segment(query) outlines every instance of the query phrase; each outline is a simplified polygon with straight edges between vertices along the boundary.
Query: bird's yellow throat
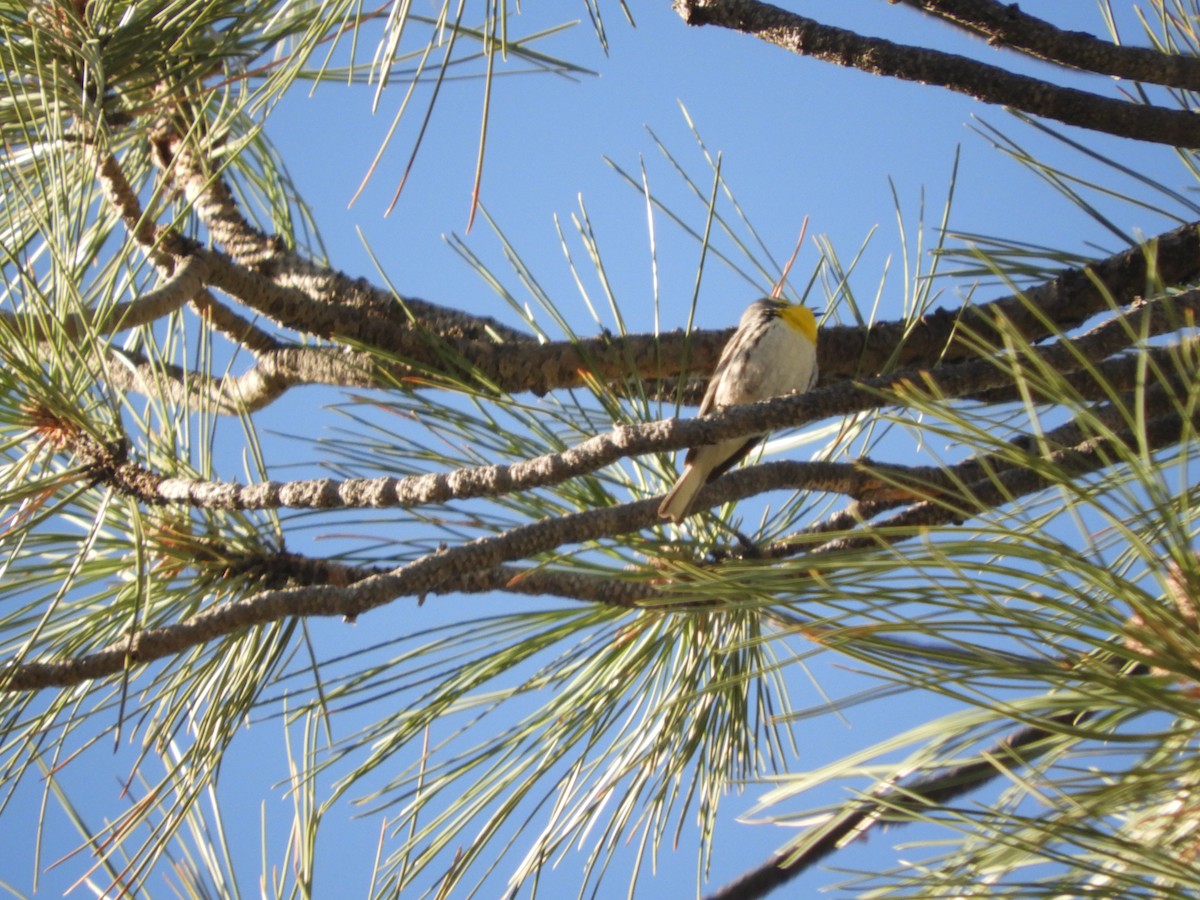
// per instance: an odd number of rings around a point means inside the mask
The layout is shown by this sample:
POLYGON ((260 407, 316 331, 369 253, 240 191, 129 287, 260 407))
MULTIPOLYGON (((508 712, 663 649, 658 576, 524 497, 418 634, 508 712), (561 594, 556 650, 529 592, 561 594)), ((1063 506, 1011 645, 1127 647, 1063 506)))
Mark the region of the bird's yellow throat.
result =
POLYGON ((788 325, 795 329, 805 336, 809 341, 815 345, 817 341, 817 324, 812 311, 802 304, 789 305, 780 311, 780 315, 788 325))

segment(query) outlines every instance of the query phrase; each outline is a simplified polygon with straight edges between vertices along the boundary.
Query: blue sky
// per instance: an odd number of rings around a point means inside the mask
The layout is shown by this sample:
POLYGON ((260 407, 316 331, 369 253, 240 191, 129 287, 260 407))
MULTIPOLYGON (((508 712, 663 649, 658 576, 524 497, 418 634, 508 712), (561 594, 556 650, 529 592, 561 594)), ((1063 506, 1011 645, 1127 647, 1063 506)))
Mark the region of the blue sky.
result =
MULTIPOLYGON (((885 267, 893 269, 879 296, 879 317, 893 319, 902 312, 903 263, 893 186, 907 227, 915 228, 923 197, 929 224, 937 224, 957 153, 960 157, 951 227, 1085 252, 1090 244, 1119 250, 1117 240, 970 129, 976 115, 1060 160, 1073 171, 1097 173, 1100 168, 1044 141, 1001 111, 937 88, 901 83, 798 58, 739 34, 685 27, 666 1, 633 4, 638 28, 627 28, 614 4, 606 4, 609 55, 602 54, 587 23, 549 40, 543 49, 598 71, 599 77, 518 76, 497 79, 483 186, 483 203, 581 334, 596 331, 568 267, 553 223, 556 214, 569 235, 568 247, 585 274, 591 271, 569 220, 583 202, 598 236, 606 267, 630 331, 649 331, 654 322, 654 288, 644 201, 603 161, 606 156, 631 173, 644 161, 651 189, 673 199, 694 228, 703 225, 704 209, 681 190, 679 178, 649 135, 652 130, 706 189, 712 177, 685 120, 684 107, 708 149, 721 154, 723 175, 776 261, 787 259, 806 216, 809 237, 793 272, 792 284, 802 285, 817 258, 811 241, 825 235, 845 259, 878 227, 853 285, 860 299, 874 299, 885 267)), ((334 267, 380 282, 371 253, 400 292, 516 322, 510 311, 448 246, 446 235, 464 233, 477 148, 482 87, 474 81, 447 86, 412 175, 394 212, 384 216, 420 115, 409 115, 362 198, 349 205, 403 93, 403 84, 384 92, 377 117, 370 118, 371 87, 323 84, 308 96, 300 84, 265 125, 317 220, 334 267)), ((800 13, 904 42, 917 42, 1001 63, 1011 58, 889 2, 788 3, 800 13)), ((697 246, 660 215, 655 220, 659 317, 664 330, 684 326, 696 283, 697 246)), ((360 821, 341 827, 329 822, 323 885, 359 884, 373 856, 378 823, 360 821)), ((769 282, 752 287, 710 258, 698 290, 697 321, 704 327, 728 326, 769 282)), ((894 723, 857 717, 852 710, 844 720, 823 716, 806 737, 800 767, 814 765, 885 735, 894 723)), ((1086 135, 1087 143, 1138 171, 1187 191, 1188 176, 1170 149, 1086 135)), ((714 886, 757 862, 784 838, 777 830, 731 825, 715 858, 714 886)), ((256 785, 264 794, 284 770, 276 724, 266 723, 268 750, 234 754, 222 781, 256 785), (266 754, 271 774, 257 772, 266 754)), ((1025 1, 1022 9, 1066 27, 1102 33, 1103 24, 1096 4, 1025 1)), ((534 33, 564 13, 583 15, 583 4, 529 4, 510 26, 515 33, 534 33)), ((1129 231, 1153 234, 1172 226, 1162 216, 1110 202, 1113 219, 1129 231)), ((667 854, 657 885, 694 885, 694 853, 667 854)), ((470 249, 501 272, 504 265, 498 241, 480 219, 465 240, 470 249)), ((261 426, 292 432, 310 397, 276 405, 265 415, 261 426)), ((884 834, 834 863, 838 865, 893 859, 892 838, 884 834)), ((0 881, 28 890, 29 860, 8 852, 0 862, 0 881)), ((79 872, 71 866, 42 880, 45 895, 56 896, 79 872)), ((238 816, 256 834, 262 799, 256 794, 238 816)), ((838 878, 819 871, 798 882, 793 897, 838 878)), ((606 327, 614 328, 594 278, 584 278, 606 327)), ((351 641, 369 636, 325 622, 315 627, 351 641)), ((286 816, 278 791, 263 802, 268 818, 286 816)), ((752 785, 728 810, 748 809, 760 790, 752 785)), ((99 783, 115 783, 123 770, 121 756, 99 783)), ((1070 82, 1102 92, 1105 81, 1079 77, 1070 82)), ((957 304, 956 285, 946 284, 945 304, 957 304)), ((21 804, 37 804, 37 792, 22 791, 21 804)), ((1038 63, 1021 63, 1023 72, 1048 71, 1038 63)), ((797 706, 820 702, 811 692, 797 706)), ((1137 35, 1129 18, 1125 37, 1137 35)), ((515 277, 506 282, 521 297, 515 277)))

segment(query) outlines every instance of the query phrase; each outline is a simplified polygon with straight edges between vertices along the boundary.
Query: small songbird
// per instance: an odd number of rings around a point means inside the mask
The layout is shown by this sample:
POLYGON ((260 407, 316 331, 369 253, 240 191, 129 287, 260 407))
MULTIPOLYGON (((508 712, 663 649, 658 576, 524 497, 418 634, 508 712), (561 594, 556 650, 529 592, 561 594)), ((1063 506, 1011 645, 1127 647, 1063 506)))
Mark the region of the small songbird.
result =
MULTIPOLYGON (((813 386, 817 377, 817 325, 813 312, 806 307, 775 299, 761 299, 751 304, 742 316, 737 329, 724 348, 699 409, 700 416, 735 405, 751 403, 793 392, 804 392, 813 386)), ((760 434, 692 448, 686 452, 684 472, 659 506, 658 515, 678 523, 690 515, 696 495, 705 484, 723 474, 743 459, 764 435, 760 434)))

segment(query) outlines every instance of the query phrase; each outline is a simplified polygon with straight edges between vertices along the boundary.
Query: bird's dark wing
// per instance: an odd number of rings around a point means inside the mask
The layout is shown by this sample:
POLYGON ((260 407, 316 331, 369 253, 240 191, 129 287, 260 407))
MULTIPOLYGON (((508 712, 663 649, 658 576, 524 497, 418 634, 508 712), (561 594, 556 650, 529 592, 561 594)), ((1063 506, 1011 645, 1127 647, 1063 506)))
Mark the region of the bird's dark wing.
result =
MULTIPOLYGON (((713 469, 706 480, 706 484, 724 474, 743 460, 765 435, 756 435, 747 438, 745 443, 727 459, 713 469)), ((685 465, 691 464, 699 448, 689 448, 685 457, 685 465)))

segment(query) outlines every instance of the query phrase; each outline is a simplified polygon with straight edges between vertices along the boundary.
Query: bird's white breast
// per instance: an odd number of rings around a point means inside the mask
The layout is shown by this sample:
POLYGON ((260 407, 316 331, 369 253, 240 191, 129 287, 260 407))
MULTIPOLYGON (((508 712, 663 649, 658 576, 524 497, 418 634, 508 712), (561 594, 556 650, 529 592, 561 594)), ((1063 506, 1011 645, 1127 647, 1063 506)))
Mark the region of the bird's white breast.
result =
POLYGON ((763 336, 758 346, 732 360, 714 399, 714 406, 718 408, 736 404, 750 403, 796 391, 804 391, 811 387, 816 375, 816 352, 813 344, 781 321, 776 320, 763 336))

